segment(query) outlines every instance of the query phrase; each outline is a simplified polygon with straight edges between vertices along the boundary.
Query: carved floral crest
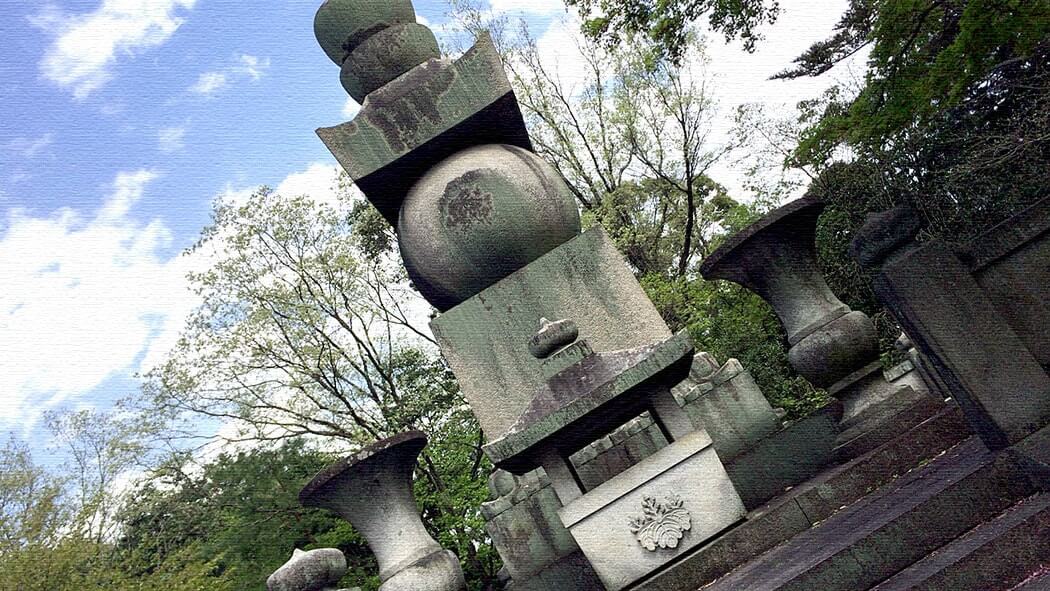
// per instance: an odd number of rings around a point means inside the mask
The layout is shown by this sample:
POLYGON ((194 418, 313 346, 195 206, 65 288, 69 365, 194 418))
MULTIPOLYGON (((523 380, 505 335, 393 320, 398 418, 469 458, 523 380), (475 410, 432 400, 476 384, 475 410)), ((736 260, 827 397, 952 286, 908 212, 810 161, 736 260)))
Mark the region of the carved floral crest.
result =
POLYGON ((659 548, 663 549, 676 548, 683 537, 685 532, 691 530, 691 515, 684 507, 684 503, 677 494, 672 493, 659 502, 656 498, 646 495, 642 504, 643 516, 630 519, 631 532, 635 534, 640 544, 649 551, 655 551, 659 548))

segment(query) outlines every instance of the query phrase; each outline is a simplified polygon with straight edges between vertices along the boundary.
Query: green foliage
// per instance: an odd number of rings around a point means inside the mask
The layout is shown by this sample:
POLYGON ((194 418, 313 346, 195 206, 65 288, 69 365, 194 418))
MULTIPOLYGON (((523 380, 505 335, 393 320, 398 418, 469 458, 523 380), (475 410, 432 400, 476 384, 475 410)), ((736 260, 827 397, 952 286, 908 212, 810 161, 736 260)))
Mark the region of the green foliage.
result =
POLYGON ((566 0, 569 6, 577 8, 584 21, 583 31, 590 37, 601 40, 611 47, 629 40, 637 42, 639 37, 651 42, 661 53, 677 63, 683 57, 687 43, 687 32, 693 22, 706 14, 711 30, 723 33, 727 41, 737 38, 743 40, 746 50, 751 51, 759 37, 757 27, 775 21, 779 11, 778 2, 765 0, 566 0))
POLYGON ((868 46, 871 52, 865 85, 854 96, 835 88, 821 100, 810 104, 809 125, 795 152, 792 163, 799 165, 827 163, 847 150, 853 159, 878 170, 877 191, 892 194, 894 201, 910 201, 926 216, 930 235, 961 242, 1047 194, 1046 162, 1050 145, 1050 2, 1018 0, 912 0, 907 2, 855 0, 832 38, 815 46, 796 61, 800 67, 781 75, 787 77, 821 74, 845 56, 868 46))

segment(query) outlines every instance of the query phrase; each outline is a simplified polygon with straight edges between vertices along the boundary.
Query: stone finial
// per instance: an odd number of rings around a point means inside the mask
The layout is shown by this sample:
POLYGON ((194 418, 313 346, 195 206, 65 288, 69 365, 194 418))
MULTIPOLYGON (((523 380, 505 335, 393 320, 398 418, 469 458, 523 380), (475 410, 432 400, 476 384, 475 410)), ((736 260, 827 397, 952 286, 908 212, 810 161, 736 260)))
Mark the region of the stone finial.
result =
POLYGON ((336 586, 347 570, 347 564, 343 553, 337 549, 320 549, 307 552, 296 549, 288 562, 270 576, 267 581, 267 591, 335 591, 336 586))
POLYGON ((546 359, 559 350, 575 342, 579 335, 579 329, 572 320, 561 320, 552 322, 545 318, 541 318, 539 331, 528 341, 529 352, 538 359, 546 359))
POLYGON ((326 0, 317 13, 314 24, 316 37, 327 55, 338 65, 342 66, 341 80, 345 89, 357 102, 363 102, 367 95, 430 59, 440 58, 440 52, 435 35, 426 27, 417 23, 411 0, 326 0))
POLYGON ((868 214, 864 225, 857 233, 851 245, 850 253, 864 268, 872 269, 888 258, 896 251, 912 241, 922 228, 922 222, 915 208, 906 204, 883 212, 868 214))

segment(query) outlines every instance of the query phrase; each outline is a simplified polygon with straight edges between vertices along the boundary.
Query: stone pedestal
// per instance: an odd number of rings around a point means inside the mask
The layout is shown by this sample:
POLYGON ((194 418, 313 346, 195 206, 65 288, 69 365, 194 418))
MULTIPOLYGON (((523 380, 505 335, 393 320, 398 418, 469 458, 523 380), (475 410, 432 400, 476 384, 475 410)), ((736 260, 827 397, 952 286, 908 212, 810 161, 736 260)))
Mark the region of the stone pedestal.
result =
POLYGON ((426 444, 426 436, 415 430, 379 442, 323 470, 299 493, 300 502, 305 506, 329 509, 348 520, 365 539, 376 556, 380 571, 381 591, 459 591, 466 588, 460 565, 454 554, 442 549, 426 530, 419 516, 412 489, 412 475, 418 455, 426 444))
POLYGON ((846 445, 853 455, 885 442, 907 425, 893 424, 900 413, 916 405, 936 405, 936 401, 927 401, 928 396, 905 386, 895 386, 886 381, 878 364, 878 344, 874 324, 865 314, 851 310, 831 292, 819 268, 815 246, 816 225, 825 204, 817 200, 801 199, 779 208, 732 238, 704 262, 701 271, 707 279, 725 279, 736 282, 753 291, 770 303, 786 330, 790 347, 789 360, 796 371, 816 386, 825 388, 844 405, 839 445, 846 445), (862 437, 866 445, 860 446, 850 443, 862 437), (873 432, 882 432, 884 436, 872 437, 873 432))
POLYGON ((618 591, 666 565, 743 519, 745 510, 712 446, 710 437, 702 431, 695 431, 656 453, 637 465, 563 507, 558 513, 609 591, 618 591))

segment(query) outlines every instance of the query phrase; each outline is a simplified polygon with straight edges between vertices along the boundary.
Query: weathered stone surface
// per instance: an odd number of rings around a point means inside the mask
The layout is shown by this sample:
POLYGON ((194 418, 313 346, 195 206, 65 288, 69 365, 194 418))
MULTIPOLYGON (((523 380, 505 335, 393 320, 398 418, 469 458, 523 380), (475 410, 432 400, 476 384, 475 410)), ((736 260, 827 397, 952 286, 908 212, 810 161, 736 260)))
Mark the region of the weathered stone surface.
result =
POLYGON ((336 549, 320 549, 307 552, 296 549, 291 559, 267 579, 267 591, 334 591, 335 587, 347 570, 347 564, 343 553, 336 549))
POLYGON ((751 591, 798 591, 818 589, 829 591, 849 591, 868 588, 905 568, 979 524, 996 516, 1019 500, 1035 492, 1030 486, 1015 477, 1012 467, 1004 465, 976 442, 977 447, 966 446, 842 511, 819 525, 738 569, 709 587, 710 591, 747 589, 751 591))
POLYGON ((833 452, 839 431, 837 425, 842 410, 833 404, 752 444, 741 453, 724 461, 729 477, 748 510, 757 508, 789 489, 817 475, 836 460, 833 452))
POLYGON ((441 550, 428 555, 395 573, 380 586, 379 591, 458 591, 466 589, 466 583, 458 560, 453 552, 441 550))
POLYGON ((728 240, 704 261, 700 272, 708 279, 725 279, 738 283, 755 292, 772 305, 788 334, 789 344, 794 345, 817 330, 850 311, 830 290, 817 263, 814 237, 816 224, 826 204, 816 199, 804 198, 792 202, 772 212, 728 240))
POLYGON ((573 197, 566 184, 551 166, 530 152, 510 145, 486 145, 471 148, 455 154, 437 164, 416 183, 403 202, 398 223, 399 246, 410 278, 426 299, 441 310, 448 310, 578 235, 580 231, 580 217, 573 197))
POLYGON ((695 424, 708 432, 714 442, 714 446, 723 462, 728 462, 780 428, 780 421, 749 373, 733 358, 720 367, 708 354, 698 354, 693 360, 690 372, 690 377, 676 387, 678 399, 695 424))
POLYGON ((1050 320, 1050 225, 1050 199, 1046 199, 990 230, 975 240, 968 257, 976 279, 1003 319, 1024 343, 1027 349, 1050 372, 1050 331, 1046 328, 1050 320))
POLYGON ((353 121, 338 126, 316 130, 319 136, 356 184, 392 225, 396 225, 402 201, 415 183, 434 165, 455 153, 471 147, 490 144, 509 144, 528 150, 532 149, 520 111, 498 54, 488 36, 482 36, 476 45, 455 62, 444 60, 429 60, 368 95, 358 115, 353 121))
POLYGON ((881 268, 875 278, 876 295, 890 308, 958 402, 986 444, 997 449, 1021 440, 1050 422, 1050 375, 1000 314, 998 308, 962 262, 942 244, 933 242, 903 252, 881 268))
POLYGON ((1045 493, 1022 501, 995 519, 979 526, 930 555, 875 587, 872 591, 981 591, 1011 588, 1027 579, 1035 565, 1050 564, 1050 496, 1045 493))
MULTIPOLYGON (((412 571, 397 580, 413 582, 426 573, 433 580, 452 581, 464 579, 460 567, 454 556, 450 559, 426 530, 419 516, 412 489, 412 475, 418 455, 426 445, 426 435, 417 431, 410 431, 379 442, 323 470, 300 492, 299 499, 304 506, 325 508, 334 511, 349 521, 366 540, 377 559, 381 581, 389 581, 407 569, 412 571)), ((399 582, 389 588, 382 586, 382 591, 425 589, 421 587, 404 586, 399 582)), ((459 591, 465 584, 424 588, 436 591, 459 591)))
POLYGON ((817 199, 803 198, 775 210, 729 240, 704 262, 701 271, 705 277, 732 280, 755 292, 772 305, 788 333, 790 362, 799 373, 816 386, 828 389, 844 406, 841 442, 853 440, 866 431, 878 428, 884 421, 892 421, 892 415, 870 411, 910 408, 916 395, 924 396, 905 386, 895 387, 887 383, 878 367, 878 343, 874 324, 865 314, 851 311, 831 292, 817 263, 815 237, 818 218, 826 205, 817 199), (896 404, 887 404, 888 399, 899 399, 896 404))
POLYGON ((334 63, 342 65, 352 50, 376 32, 395 25, 416 22, 415 13, 411 0, 325 0, 315 16, 314 25, 315 36, 325 52, 334 63))
POLYGON ((431 327, 442 351, 455 373, 465 396, 489 441, 500 438, 529 406, 535 393, 547 383, 540 363, 528 350, 528 342, 536 332, 541 318, 571 319, 578 327, 580 336, 594 351, 615 351, 645 346, 672 337, 669 329, 630 271, 612 242, 600 228, 595 227, 435 319, 431 327))
POLYGON ((697 431, 665 448, 623 473, 561 509, 560 516, 609 591, 618 591, 674 560, 742 519, 745 511, 705 432, 697 431))
POLYGON ((437 40, 432 31, 423 25, 415 23, 407 23, 393 26, 373 34, 354 49, 342 66, 341 81, 344 88, 357 102, 362 103, 369 94, 430 59, 439 59, 441 55, 437 40))
MULTIPOLYGON (((538 390, 516 423, 501 437, 484 446, 485 452, 497 466, 519 474, 527 472, 541 465, 541 458, 548 444, 553 441, 562 453, 571 454, 603 434, 610 425, 622 425, 651 406, 655 391, 665 388, 667 398, 673 400, 668 389, 687 373, 693 350, 692 340, 685 332, 656 344, 618 352, 597 353, 556 376, 538 390)), ((548 466, 543 464, 551 478, 555 479, 548 466)))
MULTIPOLYGON (((774 500, 768 505, 751 512, 745 522, 684 558, 673 566, 639 584, 638 591, 692 591, 722 576, 815 525, 928 460, 971 434, 958 409, 943 412, 901 436, 897 440, 846 464, 827 469, 824 473, 774 500)), ((915 477, 916 470, 909 477, 915 477)))

